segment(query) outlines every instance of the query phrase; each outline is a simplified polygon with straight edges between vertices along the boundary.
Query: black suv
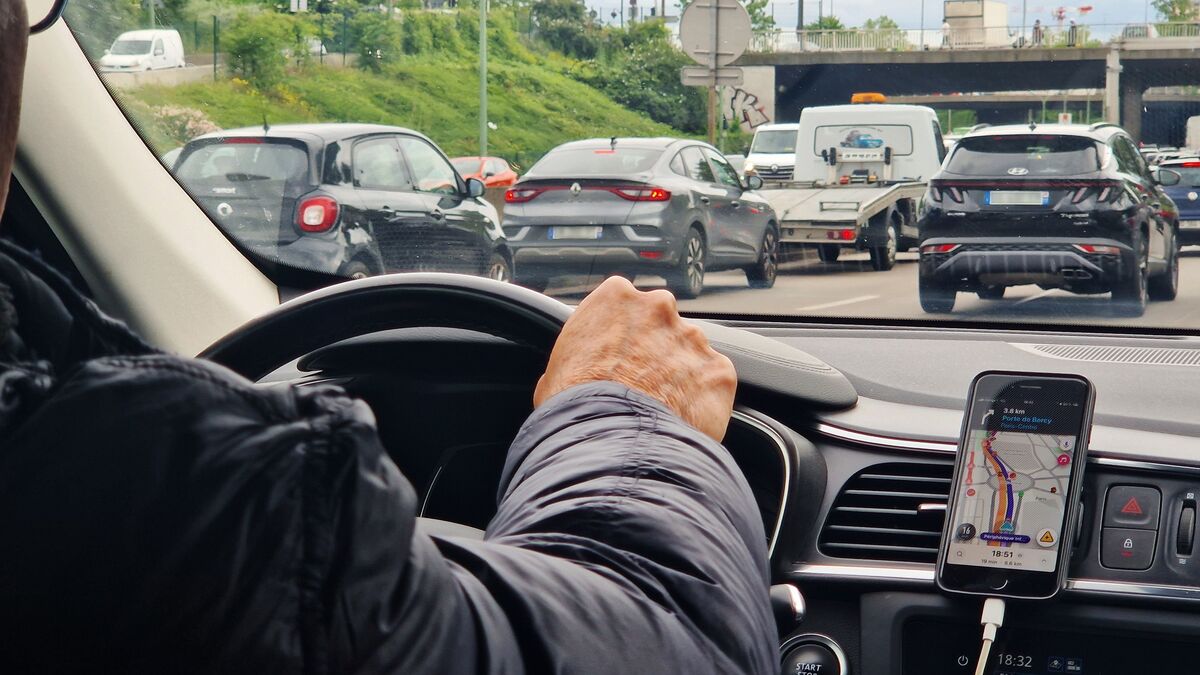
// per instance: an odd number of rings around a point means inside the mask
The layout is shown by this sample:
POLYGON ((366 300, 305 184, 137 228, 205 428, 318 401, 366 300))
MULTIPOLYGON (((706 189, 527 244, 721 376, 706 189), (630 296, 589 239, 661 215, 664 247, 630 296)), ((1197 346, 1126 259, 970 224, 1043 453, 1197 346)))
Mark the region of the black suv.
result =
POLYGON ((379 125, 330 123, 289 125, 226 130, 198 137, 186 144, 174 166, 176 176, 222 229, 243 246, 273 262, 350 278, 400 271, 440 271, 484 275, 504 281, 512 279, 512 261, 495 207, 481 198, 485 188, 478 179, 463 180, 445 156, 429 138, 408 129, 379 125))
POLYGON ((934 178, 923 201, 920 229, 919 295, 926 312, 950 312, 958 291, 974 292, 984 299, 1000 299, 1008 286, 1029 284, 1087 294, 1112 293, 1115 312, 1140 317, 1148 299, 1174 300, 1178 287, 1178 212, 1161 187, 1179 182, 1179 173, 1149 168, 1129 136, 1116 125, 1028 125, 982 128, 962 138, 934 178))

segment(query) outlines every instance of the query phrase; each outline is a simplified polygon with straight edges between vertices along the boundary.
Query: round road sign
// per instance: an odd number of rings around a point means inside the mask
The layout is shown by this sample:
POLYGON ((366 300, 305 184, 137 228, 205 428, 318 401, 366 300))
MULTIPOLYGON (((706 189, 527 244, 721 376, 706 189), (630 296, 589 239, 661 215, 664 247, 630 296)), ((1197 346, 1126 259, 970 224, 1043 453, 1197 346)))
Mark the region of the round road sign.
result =
POLYGON ((680 19, 680 40, 683 51, 703 66, 727 66, 741 56, 748 46, 752 35, 750 16, 744 6, 737 0, 693 0, 684 10, 680 19))

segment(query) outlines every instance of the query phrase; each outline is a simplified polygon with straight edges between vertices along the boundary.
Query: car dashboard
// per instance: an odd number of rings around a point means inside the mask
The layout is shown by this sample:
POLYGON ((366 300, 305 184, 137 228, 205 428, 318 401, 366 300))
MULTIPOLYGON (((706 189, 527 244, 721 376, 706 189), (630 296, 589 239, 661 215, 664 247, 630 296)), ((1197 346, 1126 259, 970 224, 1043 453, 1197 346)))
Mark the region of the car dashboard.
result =
MULTIPOLYGON (((769 540, 773 584, 792 584, 803 598, 803 618, 780 631, 781 653, 791 672, 880 674, 973 673, 980 642, 979 599, 948 596, 935 589, 934 566, 946 511, 963 400, 970 379, 981 370, 998 368, 1084 374, 1097 385, 1098 405, 1092 440, 1067 587, 1054 601, 1009 601, 1008 619, 992 652, 992 673, 1194 673, 1190 647, 1200 640, 1200 547, 1196 543, 1196 507, 1200 491, 1200 448, 1191 412, 1200 342, 1191 338, 998 332, 740 323, 761 337, 807 351, 843 373, 859 393, 857 404, 839 409, 811 405, 801 387, 790 397, 786 386, 742 387, 725 444, 751 484, 769 540), (1141 514, 1121 513, 1134 494, 1141 514)), ((466 330, 421 328, 371 334, 318 350, 269 379, 308 383, 336 381, 372 404, 386 446, 423 498, 421 516, 484 528, 497 507, 497 488, 508 444, 531 409, 531 394, 546 357, 529 347, 466 330)))

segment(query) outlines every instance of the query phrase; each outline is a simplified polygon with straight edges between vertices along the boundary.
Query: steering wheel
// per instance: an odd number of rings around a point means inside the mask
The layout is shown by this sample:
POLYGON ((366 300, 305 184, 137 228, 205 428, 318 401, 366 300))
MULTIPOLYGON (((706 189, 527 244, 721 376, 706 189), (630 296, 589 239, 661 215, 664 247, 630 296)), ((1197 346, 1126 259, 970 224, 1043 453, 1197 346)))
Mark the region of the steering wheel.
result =
POLYGON ((573 310, 561 302, 525 288, 480 277, 440 273, 405 273, 376 276, 333 285, 310 293, 290 301, 234 330, 199 355, 220 364, 255 382, 286 363, 338 341, 378 331, 416 327, 460 328, 502 337, 549 353, 562 327, 573 310))

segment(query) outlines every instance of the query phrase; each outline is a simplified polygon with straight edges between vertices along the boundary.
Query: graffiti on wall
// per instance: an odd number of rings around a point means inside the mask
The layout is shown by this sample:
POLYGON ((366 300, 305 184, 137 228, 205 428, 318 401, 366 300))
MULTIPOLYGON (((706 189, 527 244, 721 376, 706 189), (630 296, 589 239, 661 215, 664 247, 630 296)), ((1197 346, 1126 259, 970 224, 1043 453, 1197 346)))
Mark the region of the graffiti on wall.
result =
POLYGON ((729 119, 734 120, 743 126, 752 129, 771 121, 765 105, 761 103, 757 95, 738 87, 733 90, 729 105, 729 119))

